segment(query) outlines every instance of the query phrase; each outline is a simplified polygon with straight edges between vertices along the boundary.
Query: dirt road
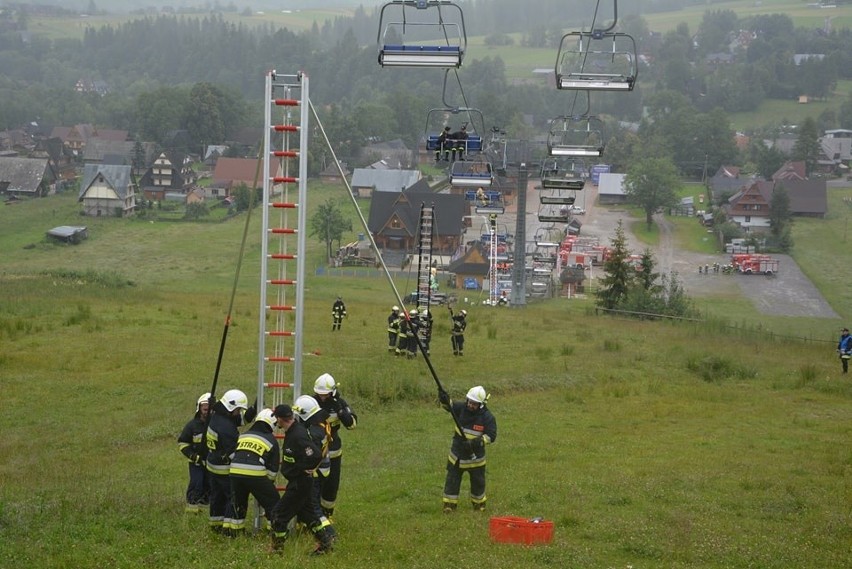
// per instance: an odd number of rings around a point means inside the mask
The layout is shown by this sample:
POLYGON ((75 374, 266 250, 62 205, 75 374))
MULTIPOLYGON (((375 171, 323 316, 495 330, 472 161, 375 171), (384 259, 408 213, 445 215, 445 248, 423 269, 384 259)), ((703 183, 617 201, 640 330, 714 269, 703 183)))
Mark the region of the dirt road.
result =
MULTIPOLYGON (((831 318, 840 318, 789 255, 772 255, 780 260, 778 273, 772 277, 720 273, 698 274, 698 267, 718 263, 723 266, 731 261, 728 254, 707 254, 691 252, 677 248, 673 235, 674 225, 661 214, 656 214, 653 219, 660 229, 660 240, 658 245, 651 248, 661 274, 676 273, 686 292, 692 297, 738 295, 748 298, 760 312, 768 315, 831 318)), ((597 206, 597 187, 589 183, 584 190, 583 206, 588 213, 579 217, 583 223, 580 235, 597 237, 602 245, 609 245, 614 235, 618 221, 622 219, 629 250, 640 254, 646 246, 637 240, 629 228, 634 219, 625 210, 617 206, 597 206)), ((538 203, 528 200, 528 211, 535 212, 538 203)), ((538 198, 538 193, 532 189, 528 192, 532 201, 538 198)), ((712 235, 708 233, 707 238, 712 239, 712 235)))

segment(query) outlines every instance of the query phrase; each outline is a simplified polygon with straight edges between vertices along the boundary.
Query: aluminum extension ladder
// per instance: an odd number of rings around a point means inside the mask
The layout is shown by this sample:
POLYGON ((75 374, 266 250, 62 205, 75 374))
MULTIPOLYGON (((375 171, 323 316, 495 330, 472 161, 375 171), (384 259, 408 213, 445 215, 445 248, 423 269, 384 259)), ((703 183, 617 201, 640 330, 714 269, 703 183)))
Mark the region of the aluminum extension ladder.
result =
POLYGON ((306 211, 309 101, 308 96, 308 78, 305 74, 281 75, 272 70, 265 75, 265 127, 263 149, 262 235, 258 367, 258 407, 272 408, 281 403, 291 404, 301 392, 303 333, 306 230, 306 211))

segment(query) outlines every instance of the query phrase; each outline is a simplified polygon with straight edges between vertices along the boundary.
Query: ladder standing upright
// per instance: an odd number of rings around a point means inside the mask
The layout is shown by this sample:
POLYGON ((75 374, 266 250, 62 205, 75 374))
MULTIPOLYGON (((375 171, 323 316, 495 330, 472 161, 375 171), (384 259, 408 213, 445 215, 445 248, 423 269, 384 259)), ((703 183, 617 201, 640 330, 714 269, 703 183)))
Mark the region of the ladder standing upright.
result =
POLYGON ((434 232, 434 206, 428 206, 421 204, 419 232, 418 253, 418 271, 417 304, 418 313, 422 314, 424 310, 428 310, 431 297, 431 280, 432 252, 434 232))
POLYGON ((489 303, 492 307, 497 305, 499 294, 497 290, 497 272, 496 263, 498 242, 496 228, 496 214, 489 215, 489 303))
POLYGON ((308 78, 305 74, 283 75, 268 71, 265 83, 265 129, 263 147, 263 173, 261 267, 258 368, 258 407, 273 407, 282 403, 292 403, 301 392, 306 234, 306 210, 309 100, 308 78))

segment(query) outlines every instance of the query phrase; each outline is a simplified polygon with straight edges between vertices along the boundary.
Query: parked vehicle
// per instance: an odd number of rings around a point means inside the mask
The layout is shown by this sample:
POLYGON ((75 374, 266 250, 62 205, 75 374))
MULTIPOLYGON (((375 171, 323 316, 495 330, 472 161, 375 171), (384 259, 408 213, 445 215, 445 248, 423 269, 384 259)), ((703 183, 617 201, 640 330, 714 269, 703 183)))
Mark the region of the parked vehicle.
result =
POLYGON ((731 260, 731 264, 737 272, 744 274, 762 274, 767 276, 771 276, 778 272, 779 260, 764 254, 733 254, 731 260))

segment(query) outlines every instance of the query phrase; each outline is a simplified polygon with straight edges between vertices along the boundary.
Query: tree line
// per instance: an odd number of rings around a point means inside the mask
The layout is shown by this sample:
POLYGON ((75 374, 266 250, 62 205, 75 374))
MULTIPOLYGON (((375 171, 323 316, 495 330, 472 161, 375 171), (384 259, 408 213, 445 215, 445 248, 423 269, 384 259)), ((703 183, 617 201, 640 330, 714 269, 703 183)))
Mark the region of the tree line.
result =
MULTIPOLYGON (((401 138, 411 147, 418 145, 428 110, 443 107, 442 71, 431 69, 388 70, 376 63, 377 12, 359 8, 352 18, 339 18, 300 33, 267 25, 256 28, 227 22, 220 14, 198 17, 157 16, 134 19, 116 27, 89 28, 82 39, 51 40, 32 34, 27 42, 15 28, 0 32, 0 128, 13 128, 35 121, 47 124, 89 123, 128 130, 137 138, 163 143, 165 134, 175 129, 188 129, 197 145, 222 143, 237 127, 262 125, 262 77, 267 69, 308 71, 313 87, 310 94, 340 155, 354 164, 366 140, 401 138), (109 94, 77 93, 73 87, 80 78, 103 80, 110 88, 109 94)), ((619 28, 634 36, 649 63, 641 68, 637 89, 629 95, 594 93, 590 110, 607 120, 607 160, 615 164, 628 160, 637 141, 623 127, 624 122, 640 123, 644 113, 646 133, 660 151, 668 152, 681 173, 695 175, 736 158, 726 113, 751 108, 767 97, 787 98, 807 87, 823 94, 838 80, 852 76, 852 35, 847 29, 829 33, 793 27, 791 19, 781 14, 740 18, 728 10, 708 11, 697 31, 691 32, 685 24, 663 35, 652 33, 643 18, 628 14, 619 14, 619 28), (727 66, 709 62, 705 56, 724 49, 741 31, 751 38, 727 66), (794 52, 826 55, 794 64, 794 52)), ((544 84, 510 82, 500 57, 478 58, 471 52, 458 75, 463 89, 450 94, 451 101, 465 101, 482 111, 489 126, 501 126, 514 138, 526 139, 542 134, 551 118, 570 112, 567 95, 544 84)), ((498 17, 505 31, 527 30, 527 35, 539 37, 539 16, 570 12, 571 2, 542 0, 529 6, 501 0, 461 2, 470 28, 487 27, 498 17), (519 10, 535 14, 522 19, 519 10)), ((817 128, 852 128, 852 97, 838 113, 826 112, 817 119, 817 128)), ((576 13, 588 14, 586 3, 575 2, 576 13)), ((664 7, 666 3, 643 2, 641 8, 664 7)), ((546 36, 552 43, 559 34, 553 28, 546 36)))

